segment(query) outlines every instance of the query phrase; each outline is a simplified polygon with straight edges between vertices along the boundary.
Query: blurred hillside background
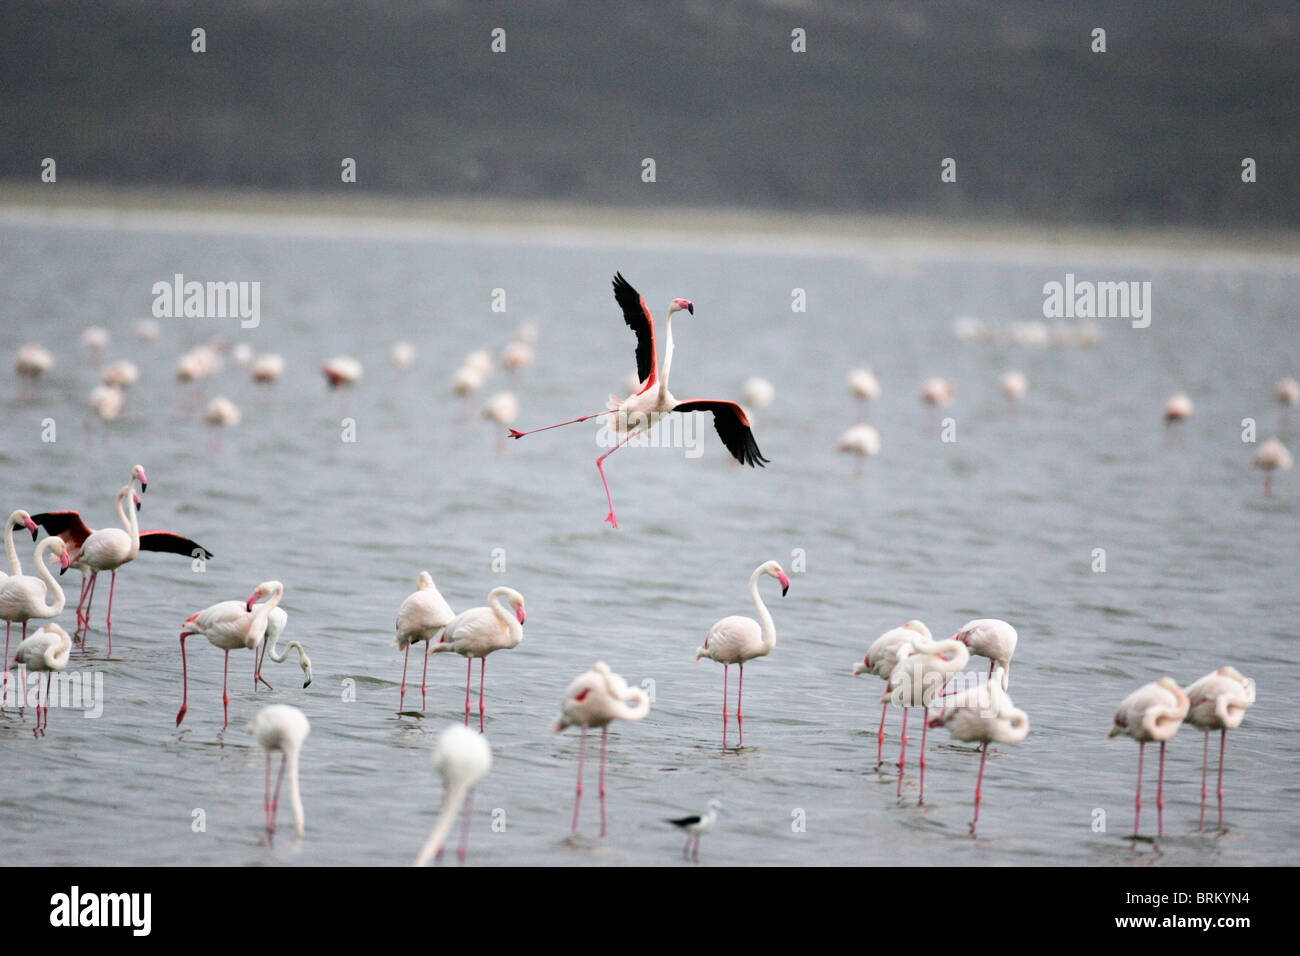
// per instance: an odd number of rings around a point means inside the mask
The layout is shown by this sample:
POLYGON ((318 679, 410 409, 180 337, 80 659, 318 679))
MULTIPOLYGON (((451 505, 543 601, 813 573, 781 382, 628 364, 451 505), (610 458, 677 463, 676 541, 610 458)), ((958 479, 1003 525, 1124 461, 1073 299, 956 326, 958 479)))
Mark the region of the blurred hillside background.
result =
POLYGON ((1294 227, 1300 219, 1300 4, 1254 0, 1127 3, 942 0, 920 3, 831 0, 675 0, 635 4, 564 0, 349 3, 58 0, 0 3, 0 181, 37 183, 41 158, 56 157, 60 183, 278 190, 567 201, 622 205, 679 204, 1050 222, 1294 227), (358 184, 340 184, 341 158, 357 159, 358 184), (957 184, 939 183, 943 157, 957 158, 957 184), (506 29, 507 53, 490 53, 490 30, 506 29), (641 158, 656 159, 657 183, 641 183, 641 158), (189 50, 193 27, 207 30, 207 53, 189 50), (1092 28, 1106 29, 1107 53, 1090 52, 1092 28), (807 53, 791 52, 791 29, 807 30, 807 53), (1241 183, 1241 160, 1258 162, 1258 182, 1241 183))

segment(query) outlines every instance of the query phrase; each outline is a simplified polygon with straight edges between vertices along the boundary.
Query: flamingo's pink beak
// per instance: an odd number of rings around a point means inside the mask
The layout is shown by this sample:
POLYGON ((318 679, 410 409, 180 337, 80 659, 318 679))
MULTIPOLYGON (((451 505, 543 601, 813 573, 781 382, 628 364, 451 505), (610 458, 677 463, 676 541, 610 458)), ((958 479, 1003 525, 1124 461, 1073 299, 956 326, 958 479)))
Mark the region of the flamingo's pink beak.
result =
POLYGON ((524 607, 525 606, 521 605, 516 609, 517 619, 521 625, 525 623, 526 616, 524 607))
POLYGON ((71 563, 71 558, 66 548, 60 555, 60 574, 62 575, 69 567, 71 563))
POLYGON ((148 482, 147 478, 143 470, 141 470, 139 475, 141 483, 141 492, 147 492, 148 482))
POLYGON ((248 599, 246 603, 246 610, 250 613, 257 602, 260 596, 259 592, 255 591, 248 599))
POLYGON ((135 506, 137 511, 140 511, 142 507, 142 499, 138 493, 133 492, 133 498, 135 506))
POLYGON ((27 529, 31 535, 34 542, 36 540, 38 533, 38 526, 29 516, 24 522, 27 529))
POLYGON ((785 596, 788 591, 790 584, 788 576, 782 571, 778 571, 778 579, 782 586, 782 595, 785 596))

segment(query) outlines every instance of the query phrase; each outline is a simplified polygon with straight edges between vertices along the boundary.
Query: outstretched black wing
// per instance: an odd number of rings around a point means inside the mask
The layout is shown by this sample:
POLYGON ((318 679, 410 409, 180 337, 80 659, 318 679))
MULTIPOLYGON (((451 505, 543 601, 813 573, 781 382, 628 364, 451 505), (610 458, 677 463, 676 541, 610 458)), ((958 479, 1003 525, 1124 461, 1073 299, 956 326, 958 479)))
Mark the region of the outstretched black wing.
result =
POLYGON ((173 553, 188 556, 195 556, 196 552, 200 553, 205 560, 211 559, 213 554, 192 540, 171 532, 155 530, 140 532, 140 550, 145 551, 173 553))
POLYGON ((708 411, 713 413, 715 428, 724 445, 737 461, 745 465, 763 467, 769 460, 763 457, 756 443, 747 416, 736 402, 716 400, 687 400, 673 407, 674 412, 708 411))
POLYGON ((66 542, 79 547, 92 532, 76 511, 59 511, 31 515, 33 522, 46 530, 48 534, 63 537, 66 542))
POLYGON ((626 324, 634 331, 637 337, 636 359, 638 379, 643 383, 654 384, 657 378, 657 352, 653 320, 643 297, 622 277, 621 273, 616 273, 613 283, 615 298, 623 312, 626 324))

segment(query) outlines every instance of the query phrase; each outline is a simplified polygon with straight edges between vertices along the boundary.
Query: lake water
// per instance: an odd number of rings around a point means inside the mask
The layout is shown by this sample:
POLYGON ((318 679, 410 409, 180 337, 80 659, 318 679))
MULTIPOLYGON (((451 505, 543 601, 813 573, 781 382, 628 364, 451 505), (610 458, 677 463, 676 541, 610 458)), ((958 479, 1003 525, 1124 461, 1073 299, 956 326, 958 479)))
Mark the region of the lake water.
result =
MULTIPOLYGON (((4 509, 79 509, 93 527, 112 523, 113 496, 137 461, 150 473, 141 526, 183 532, 217 555, 200 574, 182 557, 146 553, 121 572, 116 598, 113 660, 103 659, 107 580, 100 586, 88 652, 70 666, 103 674, 103 716, 53 709, 45 738, 12 709, 0 715, 8 864, 409 864, 441 801, 429 756, 439 727, 462 718, 464 666, 459 657, 432 658, 427 717, 396 717, 401 660, 392 644, 394 612, 426 568, 456 610, 483 604, 490 588, 506 583, 527 595, 525 642, 490 658, 486 721, 495 761, 474 802, 471 864, 677 864, 681 837, 661 820, 725 801, 721 825, 702 842, 703 864, 1259 864, 1297 861, 1296 645, 1300 474, 1279 475, 1270 499, 1240 437, 1244 417, 1296 447, 1300 408, 1280 424, 1272 383, 1299 370, 1300 266, 1284 261, 1122 249, 1034 250, 954 244, 626 234, 154 217, 7 212, 0 217, 0 491, 4 509), (873 770, 880 681, 850 676, 872 638, 914 616, 947 638, 968 618, 1003 617, 1020 629, 1010 694, 1032 719, 1030 737, 989 759, 978 840, 966 832, 978 758, 932 733, 925 807, 916 807, 914 762, 900 803, 894 769, 873 770), (607 527, 594 422, 498 446, 498 432, 476 414, 485 395, 512 386, 525 429, 598 410, 633 369, 633 342, 609 291, 620 269, 660 314, 671 296, 693 298, 697 312, 674 319, 676 395, 737 398, 749 374, 772 380, 777 400, 752 418, 767 469, 736 468, 709 427, 699 458, 675 448, 623 449, 606 464, 622 528, 607 527), (1260 699, 1228 741, 1226 834, 1197 833, 1201 734, 1185 727, 1168 749, 1164 840, 1130 843, 1136 744, 1106 737, 1116 703, 1139 685, 1169 673, 1183 685, 1228 662, 1256 680, 1260 699), (285 582, 290 637, 308 645, 316 681, 304 691, 295 664, 266 665, 275 691, 250 692, 251 654, 231 654, 231 728, 221 731, 221 654, 200 637, 190 641, 190 712, 179 734, 180 625, 190 613, 274 578, 285 582), (972 314, 1001 327, 1041 317, 1043 284, 1064 277, 1152 282, 1151 327, 1103 318, 1094 348, 959 342, 952 318, 972 314), (611 733, 607 838, 600 840, 592 737, 580 840, 569 839, 578 731, 550 732, 564 686, 598 659, 655 695, 650 716, 611 733), (773 557, 793 573, 788 597, 764 578, 778 646, 747 673, 745 750, 721 751, 721 667, 692 657, 710 623, 729 613, 754 614, 745 586, 753 567, 773 557), (302 761, 308 835, 266 842, 262 829, 263 756, 242 728, 262 704, 297 704, 313 723, 302 761), (234 319, 165 319, 157 342, 139 342, 130 331, 171 276, 261 282, 261 325, 244 331, 234 319), (174 382, 175 358, 211 335, 286 355, 284 380, 258 389, 234 363, 200 386, 174 382), (499 350, 527 317, 541 327, 536 364, 514 378, 499 370, 466 406, 451 396, 450 376, 472 348, 499 350), (106 358, 131 357, 142 371, 118 422, 91 421, 83 403, 98 374, 77 337, 93 323, 112 331, 106 358), (858 473, 833 444, 860 413, 843 380, 854 365, 872 364, 885 392, 866 412, 884 446, 858 473), (25 397, 10 363, 28 340, 53 349, 56 369, 25 397), (317 367, 337 352, 358 356, 366 377, 348 393, 328 393, 317 367), (202 405, 219 393, 243 407, 243 424, 220 432, 201 422, 202 405), (957 381, 956 402, 943 412, 919 403, 921 381, 935 374, 957 381), (1196 402, 1195 417, 1169 435, 1160 420, 1164 399, 1181 388, 1196 402), (1012 411, 997 384, 1010 367, 1028 375, 1029 395, 1012 411), (418 349, 415 367, 396 373, 386 353, 401 338, 418 349), (807 311, 792 312, 792 289, 806 290, 807 311), (942 418, 954 419, 957 441, 941 441, 942 418), (505 289, 506 313, 492 312, 493 289, 505 289)), ((1155 751, 1148 752, 1143 832, 1155 832, 1155 751)), ((887 754, 897 756, 897 715, 890 718, 887 754)), ((920 719, 912 716, 909 758, 919 746, 920 719)))

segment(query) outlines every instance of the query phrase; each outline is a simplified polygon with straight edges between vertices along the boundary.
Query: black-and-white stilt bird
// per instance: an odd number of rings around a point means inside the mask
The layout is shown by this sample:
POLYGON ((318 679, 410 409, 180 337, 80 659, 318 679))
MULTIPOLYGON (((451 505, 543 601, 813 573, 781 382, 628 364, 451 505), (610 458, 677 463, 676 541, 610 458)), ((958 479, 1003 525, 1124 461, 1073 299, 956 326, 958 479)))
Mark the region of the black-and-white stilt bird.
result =
POLYGON ((673 819, 665 820, 689 834, 683 849, 683 856, 689 856, 698 861, 700 839, 703 834, 710 831, 716 823, 718 814, 722 807, 721 800, 714 799, 709 802, 707 812, 702 815, 694 815, 673 819))

